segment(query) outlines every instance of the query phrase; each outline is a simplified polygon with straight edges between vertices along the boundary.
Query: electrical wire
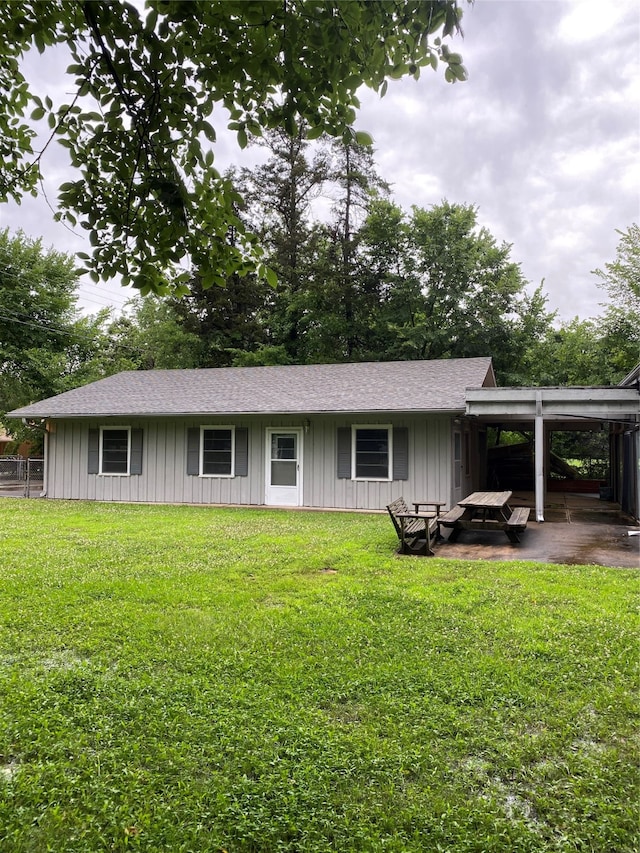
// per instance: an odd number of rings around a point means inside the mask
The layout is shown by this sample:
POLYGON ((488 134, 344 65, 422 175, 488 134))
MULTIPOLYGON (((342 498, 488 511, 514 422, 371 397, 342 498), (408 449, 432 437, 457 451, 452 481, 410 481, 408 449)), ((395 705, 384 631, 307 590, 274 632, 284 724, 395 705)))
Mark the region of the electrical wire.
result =
MULTIPOLYGON (((21 317, 28 317, 28 315, 15 312, 0 305, 0 319, 8 320, 13 323, 26 326, 58 335, 69 338, 73 342, 84 342, 88 344, 95 343, 95 338, 87 334, 86 336, 78 331, 58 328, 44 323, 38 323, 31 320, 18 319, 21 317), (3 313, 8 311, 9 313, 3 313)), ((139 354, 139 349, 123 342, 118 342, 116 346, 139 354)))

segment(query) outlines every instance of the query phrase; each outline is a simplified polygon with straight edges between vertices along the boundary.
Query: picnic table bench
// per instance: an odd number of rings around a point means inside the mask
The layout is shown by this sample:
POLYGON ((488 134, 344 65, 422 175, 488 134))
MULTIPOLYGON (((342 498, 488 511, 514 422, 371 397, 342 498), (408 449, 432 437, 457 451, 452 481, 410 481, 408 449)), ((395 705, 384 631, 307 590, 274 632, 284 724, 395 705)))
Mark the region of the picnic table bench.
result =
POLYGON ((444 527, 451 528, 449 542, 455 542, 463 530, 494 531, 504 532, 512 543, 517 544, 520 540, 518 534, 526 529, 530 509, 526 507, 516 507, 512 509, 509 505, 512 491, 490 492, 484 491, 470 494, 449 511, 439 517, 438 522, 444 527))
POLYGON ((438 515, 441 507, 446 503, 442 501, 427 501, 413 502, 414 512, 410 512, 403 497, 400 497, 387 506, 387 510, 395 527, 400 542, 399 553, 429 556, 434 556, 433 545, 440 534, 438 520, 438 515), (433 507, 435 509, 423 512, 419 510, 421 506, 433 507))

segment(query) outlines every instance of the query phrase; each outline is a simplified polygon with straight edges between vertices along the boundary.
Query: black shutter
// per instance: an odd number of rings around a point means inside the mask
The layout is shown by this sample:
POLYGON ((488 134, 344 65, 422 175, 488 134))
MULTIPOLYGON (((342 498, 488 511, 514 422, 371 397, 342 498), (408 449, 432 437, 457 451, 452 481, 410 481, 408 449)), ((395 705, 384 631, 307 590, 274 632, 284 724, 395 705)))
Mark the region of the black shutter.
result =
POLYGON ((89 429, 88 434, 88 474, 99 474, 99 429, 89 429))
POLYGON ((131 429, 131 447, 130 470, 130 475, 138 475, 142 474, 142 455, 143 433, 142 429, 131 429))
POLYGON ((235 476, 239 476, 244 477, 248 476, 248 428, 236 428, 235 433, 235 476))
POLYGON ((409 475, 408 454, 408 428, 404 427, 395 427, 393 431, 393 480, 407 480, 409 475))
POLYGON ((189 428, 187 431, 187 475, 194 476, 199 476, 200 452, 200 428, 189 428))
POLYGON ((337 477, 350 479, 352 475, 351 450, 352 432, 350 427, 339 427, 337 430, 337 477))

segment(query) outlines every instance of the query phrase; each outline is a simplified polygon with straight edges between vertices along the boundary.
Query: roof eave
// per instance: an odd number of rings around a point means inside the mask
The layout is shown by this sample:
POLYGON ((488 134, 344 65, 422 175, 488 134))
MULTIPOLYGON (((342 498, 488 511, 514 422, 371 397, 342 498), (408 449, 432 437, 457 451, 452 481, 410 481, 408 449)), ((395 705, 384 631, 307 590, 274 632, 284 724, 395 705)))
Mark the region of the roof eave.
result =
POLYGON ((457 416, 465 414, 465 405, 453 408, 439 408, 355 409, 350 408, 340 409, 310 409, 244 410, 173 412, 124 411, 108 412, 40 412, 23 413, 19 411, 7 413, 6 417, 21 419, 53 419, 140 418, 191 418, 214 417, 268 417, 272 416, 348 415, 400 415, 404 414, 421 415, 450 415, 457 416))

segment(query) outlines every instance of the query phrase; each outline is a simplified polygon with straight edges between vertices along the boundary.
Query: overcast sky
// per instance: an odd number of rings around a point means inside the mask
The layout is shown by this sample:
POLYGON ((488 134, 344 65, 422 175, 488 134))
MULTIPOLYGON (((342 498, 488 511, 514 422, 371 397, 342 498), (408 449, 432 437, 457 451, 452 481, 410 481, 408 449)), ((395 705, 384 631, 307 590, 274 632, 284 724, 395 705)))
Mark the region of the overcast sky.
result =
MULTIPOLYGON (((452 45, 462 55, 470 77, 466 83, 446 84, 442 72, 425 71, 418 82, 410 79, 391 83, 384 99, 364 90, 357 127, 373 133, 379 174, 392 185, 394 200, 408 211, 412 204, 427 208, 445 198, 451 202, 476 204, 480 222, 501 242, 512 244, 511 256, 533 288, 543 280, 549 306, 563 322, 577 316, 584 319, 602 314, 605 296, 590 271, 614 259, 620 230, 640 220, 640 0, 478 0, 464 11, 464 39, 457 38, 452 45)), ((88 251, 86 239, 53 222, 53 214, 44 199, 26 199, 21 206, 0 206, 1 225, 21 229, 62 251, 88 251)), ((93 313, 106 304, 121 306, 133 293, 117 284, 81 284, 81 307, 93 313)), ((52 145, 44 162, 51 202, 55 203, 55 186, 65 179, 65 151, 52 145)), ((232 138, 221 134, 215 150, 218 167, 248 164, 232 138)), ((61 82, 58 68, 46 67, 47 54, 38 65, 37 77, 49 81, 52 97, 61 82)))

